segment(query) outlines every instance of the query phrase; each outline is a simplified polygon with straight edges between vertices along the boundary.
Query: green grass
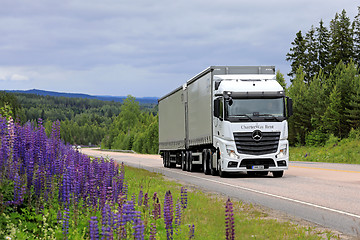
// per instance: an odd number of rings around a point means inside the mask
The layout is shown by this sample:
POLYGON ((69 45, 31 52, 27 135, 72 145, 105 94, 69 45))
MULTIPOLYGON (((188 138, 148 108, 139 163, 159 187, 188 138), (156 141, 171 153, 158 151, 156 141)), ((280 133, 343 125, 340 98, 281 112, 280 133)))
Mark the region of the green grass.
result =
POLYGON ((307 146, 297 147, 290 147, 290 161, 299 161, 320 162, 337 163, 360 164, 360 139, 344 139, 336 143, 329 143, 322 147, 307 146))
MULTIPOLYGON (((279 220, 259 209, 253 206, 231 198, 234 208, 235 232, 236 239, 321 239, 338 238, 330 232, 321 232, 285 221, 279 220)), ((189 232, 187 225, 195 224, 195 239, 225 239, 225 206, 227 198, 220 195, 207 193, 192 187, 187 187, 188 191, 188 207, 184 212, 183 226, 181 230, 182 232, 181 237, 174 234, 174 239, 182 239, 189 232)), ((164 196, 166 191, 170 190, 173 196, 174 204, 180 196, 181 185, 173 181, 165 180, 162 175, 135 168, 125 167, 125 177, 129 186, 129 195, 134 194, 138 194, 138 188, 142 185, 144 193, 148 192, 151 197, 155 191, 159 194, 160 198, 163 202, 164 196)), ((164 239, 163 235, 158 239, 164 239)))

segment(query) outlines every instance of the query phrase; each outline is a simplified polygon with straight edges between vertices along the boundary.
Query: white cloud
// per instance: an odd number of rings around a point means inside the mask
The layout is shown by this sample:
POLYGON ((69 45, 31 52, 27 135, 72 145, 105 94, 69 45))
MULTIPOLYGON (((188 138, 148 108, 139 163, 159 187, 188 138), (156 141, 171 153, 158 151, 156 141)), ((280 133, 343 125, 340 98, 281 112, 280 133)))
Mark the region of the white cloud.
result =
POLYGON ((58 91, 65 91, 98 94, 149 96, 160 96, 180 85, 190 77, 210 65, 277 65, 286 74, 289 69, 289 63, 284 60, 297 31, 308 31, 311 25, 317 25, 322 18, 327 25, 335 14, 345 8, 351 20, 357 13, 357 4, 352 0, 333 1, 323 0, 314 1, 310 0, 295 1, 281 0, 268 1, 264 0, 247 1, 231 0, 212 1, 198 0, 170 1, 164 0, 155 1, 141 0, 128 1, 122 0, 93 0, 57 1, 35 0, 31 1, 3 0, 0 10, 0 81, 0 88, 24 89, 35 88, 58 91))
POLYGON ((10 80, 13 81, 28 81, 29 79, 30 78, 24 75, 17 74, 13 74, 10 76, 10 80))

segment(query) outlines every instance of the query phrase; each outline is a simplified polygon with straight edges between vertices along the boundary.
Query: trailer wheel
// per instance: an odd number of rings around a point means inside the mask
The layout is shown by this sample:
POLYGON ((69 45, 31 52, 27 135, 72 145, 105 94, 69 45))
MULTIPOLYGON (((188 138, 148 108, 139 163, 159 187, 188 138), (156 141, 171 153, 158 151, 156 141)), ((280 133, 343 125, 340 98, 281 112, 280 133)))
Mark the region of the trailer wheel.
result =
POLYGON ((164 167, 168 168, 170 164, 169 161, 170 161, 169 156, 170 156, 169 152, 164 152, 164 167))
POLYGON ((188 171, 191 172, 195 171, 194 170, 194 166, 192 162, 192 153, 190 150, 189 152, 188 167, 188 171))
POLYGON ((211 151, 208 149, 207 149, 203 151, 203 171, 205 175, 209 175, 211 172, 211 168, 210 163, 212 162, 211 158, 212 154, 211 156, 211 151))
POLYGON ((186 171, 190 171, 190 165, 191 155, 191 151, 186 151, 186 155, 185 159, 186 158, 185 163, 186 167, 185 165, 186 171))
POLYGON ((181 154, 181 169, 184 171, 186 171, 186 154, 187 153, 183 152, 181 154))

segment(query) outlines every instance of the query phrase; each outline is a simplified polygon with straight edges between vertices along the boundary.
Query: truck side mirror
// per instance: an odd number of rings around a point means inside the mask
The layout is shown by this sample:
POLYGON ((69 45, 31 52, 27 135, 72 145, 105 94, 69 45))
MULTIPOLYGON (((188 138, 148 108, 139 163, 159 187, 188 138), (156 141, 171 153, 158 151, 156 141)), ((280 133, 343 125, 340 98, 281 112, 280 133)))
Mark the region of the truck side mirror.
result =
POLYGON ((289 97, 287 97, 287 117, 289 117, 293 115, 293 102, 291 98, 289 97))

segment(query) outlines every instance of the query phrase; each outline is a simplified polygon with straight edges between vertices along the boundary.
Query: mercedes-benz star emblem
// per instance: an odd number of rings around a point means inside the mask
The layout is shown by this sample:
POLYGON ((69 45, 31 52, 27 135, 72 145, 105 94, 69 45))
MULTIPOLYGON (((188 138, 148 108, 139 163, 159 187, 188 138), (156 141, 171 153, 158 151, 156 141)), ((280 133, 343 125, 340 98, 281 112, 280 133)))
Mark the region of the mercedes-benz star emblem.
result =
POLYGON ((259 130, 254 130, 252 134, 252 137, 254 141, 260 141, 262 139, 263 135, 261 131, 259 130))

